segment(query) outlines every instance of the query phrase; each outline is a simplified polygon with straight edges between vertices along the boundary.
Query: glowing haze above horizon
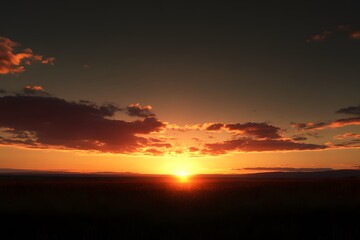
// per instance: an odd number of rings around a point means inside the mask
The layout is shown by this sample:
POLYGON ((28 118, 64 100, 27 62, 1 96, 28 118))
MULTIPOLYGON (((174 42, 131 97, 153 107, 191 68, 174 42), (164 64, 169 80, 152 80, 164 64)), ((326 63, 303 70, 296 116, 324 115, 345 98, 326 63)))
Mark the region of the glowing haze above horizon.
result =
POLYGON ((344 1, 339 5, 325 1, 299 2, 277 1, 269 3, 237 3, 213 1, 187 3, 183 1, 165 2, 121 1, 96 4, 88 1, 78 5, 59 2, 2 3, 0 20, 0 168, 94 172, 119 172, 187 174, 245 173, 269 171, 311 171, 335 169, 358 169, 360 165, 360 20, 357 10, 360 4, 354 1, 344 1))

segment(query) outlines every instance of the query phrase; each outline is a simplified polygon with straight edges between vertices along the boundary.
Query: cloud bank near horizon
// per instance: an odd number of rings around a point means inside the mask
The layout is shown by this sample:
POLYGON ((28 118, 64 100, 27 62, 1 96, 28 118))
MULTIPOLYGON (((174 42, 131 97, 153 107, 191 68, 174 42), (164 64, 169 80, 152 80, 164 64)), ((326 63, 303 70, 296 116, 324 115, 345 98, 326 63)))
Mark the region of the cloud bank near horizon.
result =
MULTIPOLYGON (((82 150, 103 153, 126 154, 138 154, 160 156, 168 154, 181 154, 186 153, 192 156, 211 156, 242 152, 308 151, 341 148, 359 148, 360 144, 357 133, 348 133, 334 137, 335 140, 347 140, 336 144, 329 143, 323 144, 307 142, 307 138, 302 135, 296 135, 291 138, 284 136, 287 130, 266 122, 226 123, 210 123, 196 124, 182 127, 159 120, 153 112, 151 106, 142 106, 138 103, 129 105, 125 107, 120 107, 116 104, 104 104, 100 105, 86 100, 76 101, 69 101, 53 96, 44 90, 43 86, 26 86, 23 90, 16 92, 9 92, 5 90, 0 90, 0 110, 3 114, 0 120, 0 144, 20 146, 31 148, 50 149, 82 150), (192 137, 190 142, 183 142, 172 135, 171 131, 179 129, 183 132, 190 131, 199 131, 203 134, 220 134, 225 135, 227 139, 219 140, 210 138, 204 139, 197 137, 192 137), (131 121, 122 120, 114 117, 119 112, 138 119, 131 121)), ((336 120, 334 122, 313 124, 308 123, 292 125, 299 131, 317 130, 332 126, 341 122, 354 122, 358 117, 336 120)), ((336 113, 351 115, 360 115, 360 106, 353 106, 340 109, 336 113)))

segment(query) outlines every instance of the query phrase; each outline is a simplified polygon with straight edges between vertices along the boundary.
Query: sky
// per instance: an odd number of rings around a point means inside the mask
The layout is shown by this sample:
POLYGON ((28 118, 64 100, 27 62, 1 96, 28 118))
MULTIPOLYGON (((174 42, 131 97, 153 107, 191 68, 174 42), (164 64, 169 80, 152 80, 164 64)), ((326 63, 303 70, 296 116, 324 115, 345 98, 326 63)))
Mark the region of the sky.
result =
POLYGON ((0 168, 94 172, 103 171, 147 173, 173 173, 184 170, 191 174, 204 173, 241 173, 267 171, 311 171, 329 169, 357 169, 360 165, 360 20, 358 13, 360 3, 356 1, 343 1, 335 3, 327 1, 273 1, 267 3, 254 1, 233 3, 229 1, 86 1, 74 3, 39 1, 9 1, 3 4, 0 19, 0 168))

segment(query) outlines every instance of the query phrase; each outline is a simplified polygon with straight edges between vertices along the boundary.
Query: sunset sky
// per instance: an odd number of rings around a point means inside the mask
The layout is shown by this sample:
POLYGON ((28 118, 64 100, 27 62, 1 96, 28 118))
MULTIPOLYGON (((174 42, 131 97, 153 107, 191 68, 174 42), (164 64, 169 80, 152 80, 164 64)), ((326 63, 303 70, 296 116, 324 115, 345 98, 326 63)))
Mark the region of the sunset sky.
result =
POLYGON ((0 168, 94 172, 176 173, 183 170, 191 174, 204 173, 242 173, 266 171, 310 171, 332 169, 358 169, 360 165, 360 20, 358 12, 360 5, 359 1, 342 1, 335 4, 328 1, 285 1, 229 3, 221 1, 206 1, 196 3, 183 1, 126 1, 93 2, 88 1, 75 5, 61 1, 28 1, 21 4, 15 1, 2 2, 0 20, 0 168))

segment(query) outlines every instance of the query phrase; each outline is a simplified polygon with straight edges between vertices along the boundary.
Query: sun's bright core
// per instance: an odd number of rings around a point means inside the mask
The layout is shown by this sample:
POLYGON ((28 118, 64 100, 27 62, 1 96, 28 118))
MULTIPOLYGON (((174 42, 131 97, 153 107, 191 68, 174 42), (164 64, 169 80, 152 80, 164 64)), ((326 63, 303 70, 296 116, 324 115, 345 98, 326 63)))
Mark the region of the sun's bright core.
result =
POLYGON ((175 174, 179 177, 187 177, 189 175, 188 172, 187 172, 183 170, 180 171, 176 173, 178 174, 175 174))
POLYGON ((179 171, 175 174, 179 179, 181 182, 187 182, 188 180, 189 174, 188 172, 184 170, 181 170, 179 171))

